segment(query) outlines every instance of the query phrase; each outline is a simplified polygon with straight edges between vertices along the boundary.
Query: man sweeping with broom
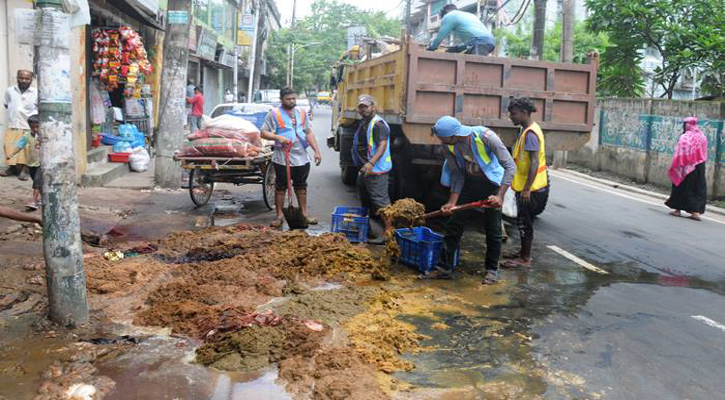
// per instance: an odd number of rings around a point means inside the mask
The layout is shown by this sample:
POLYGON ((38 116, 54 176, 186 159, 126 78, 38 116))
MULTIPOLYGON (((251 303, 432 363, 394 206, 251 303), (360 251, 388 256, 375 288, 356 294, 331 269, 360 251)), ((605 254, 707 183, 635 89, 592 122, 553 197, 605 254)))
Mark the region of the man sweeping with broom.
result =
MULTIPOLYGON (((271 110, 267 115, 261 131, 261 138, 275 141, 274 151, 272 161, 276 174, 275 191, 275 199, 276 219, 270 223, 271 227, 280 228, 283 224, 283 206, 285 199, 285 191, 288 187, 288 180, 293 181, 294 192, 298 201, 300 217, 304 220, 295 226, 291 228, 317 224, 317 220, 308 216, 307 207, 307 179, 311 168, 307 148, 311 147, 314 152, 315 165, 320 165, 322 158, 319 148, 305 112, 302 112, 296 108, 297 93, 292 88, 284 88, 280 93, 281 107, 271 110)), ((292 225, 289 219, 287 224, 292 225)))

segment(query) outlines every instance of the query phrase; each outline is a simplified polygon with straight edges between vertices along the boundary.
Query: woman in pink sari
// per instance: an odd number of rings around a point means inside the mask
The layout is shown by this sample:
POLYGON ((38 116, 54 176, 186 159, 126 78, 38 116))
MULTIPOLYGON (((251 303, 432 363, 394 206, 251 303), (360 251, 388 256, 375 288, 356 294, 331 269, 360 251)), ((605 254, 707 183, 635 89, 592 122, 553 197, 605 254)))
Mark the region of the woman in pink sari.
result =
POLYGON ((697 126, 697 118, 691 117, 684 120, 684 132, 680 137, 674 151, 673 159, 668 174, 673 184, 670 198, 664 204, 675 210, 669 213, 674 216, 681 216, 681 210, 688 212, 691 219, 698 221, 706 206, 706 178, 705 163, 707 159, 707 139, 697 126))

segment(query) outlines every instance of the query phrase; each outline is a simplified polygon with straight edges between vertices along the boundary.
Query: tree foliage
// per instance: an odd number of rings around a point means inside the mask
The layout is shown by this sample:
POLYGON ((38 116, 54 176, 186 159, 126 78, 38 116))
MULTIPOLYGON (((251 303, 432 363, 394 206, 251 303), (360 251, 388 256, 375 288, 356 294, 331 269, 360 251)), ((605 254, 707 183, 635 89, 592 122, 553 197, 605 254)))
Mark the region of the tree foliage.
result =
MULTIPOLYGON (((588 53, 593 50, 601 52, 609 45, 608 35, 605 33, 592 33, 586 29, 586 25, 583 21, 579 21, 575 24, 574 35, 574 63, 586 63, 588 60, 588 53)), ((499 30, 495 33, 499 41, 504 40, 506 44, 506 56, 514 58, 528 58, 530 54, 531 38, 531 32, 526 30, 523 24, 517 24, 515 31, 499 30)), ((542 60, 549 61, 561 61, 562 26, 561 22, 557 22, 554 26, 546 31, 545 36, 544 48, 542 60)))
POLYGON ((367 31, 367 36, 375 38, 386 36, 398 37, 402 26, 401 21, 388 18, 382 11, 367 11, 352 5, 333 0, 317 0, 313 3, 310 15, 299 21, 294 29, 284 28, 272 34, 267 52, 268 68, 271 87, 282 87, 286 85, 288 45, 292 43, 299 49, 295 52, 294 85, 299 92, 310 89, 321 89, 329 87, 331 67, 347 48, 347 28, 351 26, 364 26, 367 31))
POLYGON ((588 22, 589 28, 596 32, 608 32, 611 44, 603 54, 601 71, 602 77, 600 87, 603 91, 622 96, 638 96, 643 93, 642 72, 640 65, 643 49, 650 47, 656 49, 663 58, 662 66, 655 69, 653 79, 655 83, 661 87, 668 98, 672 98, 675 86, 685 68, 696 68, 723 72, 725 60, 725 3, 721 0, 586 0, 586 4, 591 13, 588 22))

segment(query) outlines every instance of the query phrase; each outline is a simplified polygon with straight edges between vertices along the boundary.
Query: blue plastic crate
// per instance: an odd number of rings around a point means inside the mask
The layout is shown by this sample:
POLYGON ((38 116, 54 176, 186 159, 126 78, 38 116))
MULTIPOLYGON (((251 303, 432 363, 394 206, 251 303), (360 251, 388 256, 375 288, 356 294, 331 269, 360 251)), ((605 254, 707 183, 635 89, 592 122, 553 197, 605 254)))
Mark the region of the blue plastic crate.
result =
POLYGON ((332 215, 332 232, 345 234, 347 238, 350 242, 367 242, 369 219, 367 209, 362 207, 353 207, 337 206, 332 215))
MULTIPOLYGON (((395 234, 397 242, 401 250, 401 255, 399 259, 402 263, 412 266, 417 267, 419 271, 425 273, 429 271, 438 264, 442 253, 444 241, 444 236, 433 231, 426 227, 415 227, 411 228, 397 229, 395 234)), ((453 266, 456 267, 459 261, 459 249, 457 249, 454 255, 453 266)))

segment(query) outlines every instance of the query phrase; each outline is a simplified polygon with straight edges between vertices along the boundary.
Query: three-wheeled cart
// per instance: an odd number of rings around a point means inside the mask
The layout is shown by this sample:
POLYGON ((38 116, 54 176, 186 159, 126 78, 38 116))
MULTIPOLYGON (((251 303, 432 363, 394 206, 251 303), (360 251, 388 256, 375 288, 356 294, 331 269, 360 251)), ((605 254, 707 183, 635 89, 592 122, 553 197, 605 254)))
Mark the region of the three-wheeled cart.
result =
POLYGON ((215 183, 231 183, 236 185, 253 184, 262 184, 264 203, 270 210, 274 208, 275 182, 275 170, 271 162, 272 152, 266 152, 254 157, 235 158, 219 157, 197 157, 175 156, 176 160, 181 162, 182 168, 189 171, 189 190, 191 199, 196 206, 203 206, 208 202, 213 192, 215 183))

